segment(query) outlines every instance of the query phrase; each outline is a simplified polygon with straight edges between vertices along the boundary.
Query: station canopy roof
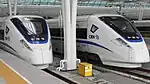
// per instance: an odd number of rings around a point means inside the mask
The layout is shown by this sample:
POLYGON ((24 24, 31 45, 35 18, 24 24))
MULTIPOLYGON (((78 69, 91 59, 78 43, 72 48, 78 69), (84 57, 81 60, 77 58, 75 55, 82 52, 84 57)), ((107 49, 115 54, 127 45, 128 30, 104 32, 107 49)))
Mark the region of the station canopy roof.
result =
MULTIPOLYGON (((142 5, 144 2, 144 4, 149 6, 150 0, 78 0, 78 6, 101 6, 108 7, 119 6, 121 3, 121 5, 129 7, 129 5, 132 5, 133 6, 142 2, 142 5)), ((18 5, 61 5, 61 0, 18 0, 18 5)), ((0 4, 7 4, 7 0, 0 0, 0 4)), ((14 0, 11 1, 13 2, 14 0)))

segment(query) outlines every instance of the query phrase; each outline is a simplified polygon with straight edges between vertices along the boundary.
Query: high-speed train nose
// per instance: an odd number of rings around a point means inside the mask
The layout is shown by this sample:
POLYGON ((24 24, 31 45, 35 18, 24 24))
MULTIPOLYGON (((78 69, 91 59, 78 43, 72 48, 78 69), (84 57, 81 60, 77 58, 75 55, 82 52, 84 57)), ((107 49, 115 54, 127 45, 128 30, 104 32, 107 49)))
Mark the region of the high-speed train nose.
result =
POLYGON ((41 64, 47 64, 52 63, 52 52, 47 49, 43 49, 39 48, 40 49, 34 49, 33 53, 32 51, 32 55, 31 59, 32 61, 31 60, 32 64, 36 65, 41 64))
POLYGON ((130 49, 130 59, 128 59, 132 62, 141 63, 149 62, 150 61, 149 52, 145 45, 141 43, 142 44, 138 44, 143 46, 141 46, 133 45, 133 49, 130 49))
POLYGON ((52 56, 52 52, 51 52, 47 49, 41 49, 42 57, 44 65, 45 64, 52 63, 52 58, 53 60, 52 56))
POLYGON ((34 49, 33 53, 32 51, 32 57, 31 58, 32 62, 31 60, 32 64, 36 65, 39 64, 43 64, 43 56, 41 50, 42 49, 34 49))

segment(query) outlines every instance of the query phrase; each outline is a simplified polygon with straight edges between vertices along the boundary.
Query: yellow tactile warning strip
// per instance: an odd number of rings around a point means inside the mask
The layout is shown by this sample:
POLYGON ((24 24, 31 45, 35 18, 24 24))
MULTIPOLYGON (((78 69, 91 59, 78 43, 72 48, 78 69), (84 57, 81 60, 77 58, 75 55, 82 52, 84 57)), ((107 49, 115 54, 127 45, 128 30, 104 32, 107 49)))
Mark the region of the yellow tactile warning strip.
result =
POLYGON ((10 66, 0 59, 0 77, 1 77, 5 80, 6 84, 31 84, 28 80, 23 77, 12 68, 10 66))

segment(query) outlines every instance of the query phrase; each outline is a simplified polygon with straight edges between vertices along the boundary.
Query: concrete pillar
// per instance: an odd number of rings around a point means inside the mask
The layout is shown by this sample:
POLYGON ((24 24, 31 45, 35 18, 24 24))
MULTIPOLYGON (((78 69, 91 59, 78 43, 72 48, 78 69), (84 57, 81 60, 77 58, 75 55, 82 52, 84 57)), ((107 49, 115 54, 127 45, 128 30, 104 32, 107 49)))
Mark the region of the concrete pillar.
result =
POLYGON ((15 0, 14 3, 14 15, 16 15, 17 11, 17 7, 18 3, 17 5, 18 1, 19 0, 15 0))
POLYGON ((64 59, 60 61, 60 67, 59 67, 56 69, 63 70, 73 70, 77 68, 77 60, 79 64, 80 60, 76 58, 76 23, 77 7, 77 0, 62 0, 62 4, 63 20, 64 36, 64 59))
POLYGON ((76 54, 76 24, 77 10, 77 0, 71 0, 71 41, 72 45, 71 46, 72 50, 71 48, 72 57, 71 55, 72 63, 76 70, 77 63, 76 62, 77 57, 76 54))
POLYGON ((14 4, 13 2, 14 8, 12 10, 12 1, 11 0, 7 0, 8 4, 9 14, 10 16, 15 15, 16 15, 17 9, 17 1, 19 0, 14 0, 14 4))
POLYGON ((9 15, 12 16, 12 9, 11 4, 11 0, 7 0, 9 12, 9 15))
POLYGON ((142 4, 140 4, 139 9, 139 15, 138 20, 140 20, 140 22, 143 18, 144 6, 143 8, 142 4))

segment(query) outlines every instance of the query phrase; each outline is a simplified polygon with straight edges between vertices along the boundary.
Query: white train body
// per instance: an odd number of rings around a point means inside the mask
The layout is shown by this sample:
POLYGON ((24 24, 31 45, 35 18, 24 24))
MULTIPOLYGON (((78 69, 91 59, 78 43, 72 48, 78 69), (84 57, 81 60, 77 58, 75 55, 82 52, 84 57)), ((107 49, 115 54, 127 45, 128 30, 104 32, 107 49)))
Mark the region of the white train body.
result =
MULTIPOLYGON (((115 15, 107 14, 108 15, 102 14, 104 15, 97 15, 83 16, 79 16, 77 20, 77 45, 77 51, 85 52, 90 53, 96 54, 104 65, 109 65, 121 67, 129 67, 127 68, 141 67, 142 63, 145 63, 150 61, 148 49, 147 48, 144 40, 137 29, 136 29, 132 23, 131 23, 125 18, 119 15, 115 15)), ((53 50, 59 52, 63 51, 63 37, 62 29, 59 28, 59 21, 57 20, 50 20, 46 21, 48 22, 51 32, 53 48, 53 50)))
POLYGON ((21 58, 26 61, 40 68, 41 69, 47 68, 50 63, 52 63, 53 59, 52 51, 51 40, 49 29, 49 28, 46 22, 42 17, 38 16, 33 16, 27 15, 29 16, 22 15, 18 15, 16 16, 12 16, 1 19, 0 25, 0 44, 1 48, 2 48, 7 51, 11 53, 16 55, 17 57, 21 58))

